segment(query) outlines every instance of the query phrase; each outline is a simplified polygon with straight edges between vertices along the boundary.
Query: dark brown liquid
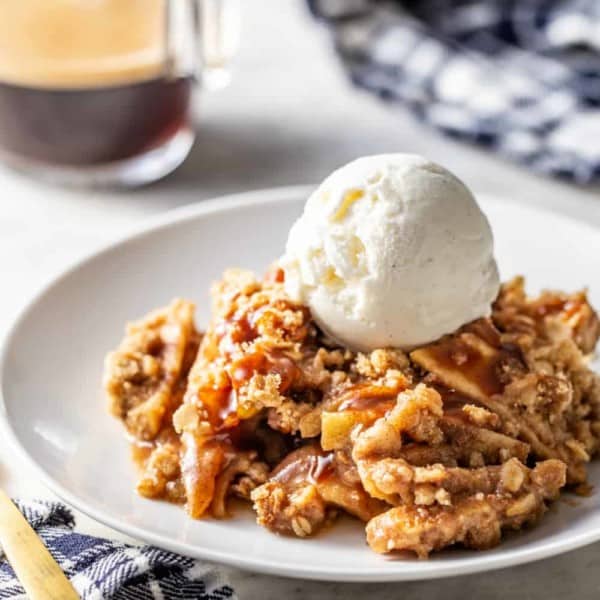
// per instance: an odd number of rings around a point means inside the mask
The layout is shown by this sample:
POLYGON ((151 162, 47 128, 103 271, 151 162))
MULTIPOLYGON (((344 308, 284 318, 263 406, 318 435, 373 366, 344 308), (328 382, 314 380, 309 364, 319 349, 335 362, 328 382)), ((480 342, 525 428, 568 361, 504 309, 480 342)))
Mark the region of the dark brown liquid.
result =
POLYGON ((130 158, 162 145, 188 124, 193 80, 189 78, 169 79, 161 78, 132 84, 74 90, 64 89, 39 89, 0 82, 0 150, 14 156, 58 165, 91 166, 130 158))

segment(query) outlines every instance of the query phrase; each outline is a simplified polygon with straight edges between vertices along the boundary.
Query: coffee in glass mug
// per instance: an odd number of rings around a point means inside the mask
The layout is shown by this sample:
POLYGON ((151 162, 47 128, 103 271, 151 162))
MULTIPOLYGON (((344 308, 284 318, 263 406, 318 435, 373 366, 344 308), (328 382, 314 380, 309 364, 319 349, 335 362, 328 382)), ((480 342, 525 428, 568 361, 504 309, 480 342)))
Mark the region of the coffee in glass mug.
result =
POLYGON ((173 170, 186 156, 193 142, 192 99, 200 78, 207 79, 212 75, 222 80, 235 43, 236 9, 232 0, 4 0, 0 22, 0 159, 13 166, 63 182, 117 185, 135 185, 155 180, 173 170))

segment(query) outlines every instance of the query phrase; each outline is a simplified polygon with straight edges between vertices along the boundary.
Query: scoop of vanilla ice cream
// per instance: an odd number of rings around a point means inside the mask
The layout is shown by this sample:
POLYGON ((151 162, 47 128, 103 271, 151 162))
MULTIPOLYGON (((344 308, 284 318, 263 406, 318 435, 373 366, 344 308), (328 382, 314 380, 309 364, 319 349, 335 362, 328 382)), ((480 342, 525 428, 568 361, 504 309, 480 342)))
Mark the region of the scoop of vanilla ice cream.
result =
POLYGON ((342 344, 356 350, 367 351, 384 347, 412 348, 432 341, 477 318, 488 315, 499 288, 498 272, 493 253, 493 239, 489 223, 466 186, 446 169, 420 156, 407 154, 388 154, 360 158, 333 172, 309 198, 302 214, 290 230, 285 253, 280 262, 285 274, 285 289, 292 298, 309 306, 316 321, 325 332, 342 344))

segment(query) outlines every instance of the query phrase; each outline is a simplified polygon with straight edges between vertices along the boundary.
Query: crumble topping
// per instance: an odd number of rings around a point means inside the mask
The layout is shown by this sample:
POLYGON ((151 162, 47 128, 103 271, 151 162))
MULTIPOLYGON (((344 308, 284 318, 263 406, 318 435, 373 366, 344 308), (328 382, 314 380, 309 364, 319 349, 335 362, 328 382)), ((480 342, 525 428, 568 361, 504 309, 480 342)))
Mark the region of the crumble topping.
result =
POLYGON ((143 452, 141 476, 137 488, 141 495, 184 504, 191 517, 227 517, 227 498, 235 496, 252 501, 258 523, 280 534, 308 537, 332 522, 341 510, 365 522, 368 542, 375 552, 412 551, 420 557, 455 543, 482 550, 498 543, 504 530, 517 529, 538 520, 563 486, 586 484, 586 467, 600 445, 600 378, 588 367, 586 357, 594 348, 600 333, 600 322, 583 293, 544 292, 535 298, 526 296, 522 277, 504 284, 489 318, 480 319, 443 338, 408 354, 396 349, 378 349, 365 355, 340 347, 319 330, 306 307, 292 302, 283 291, 283 273, 273 268, 261 282, 245 270, 228 270, 212 290, 212 318, 202 338, 193 325, 193 305, 181 299, 127 327, 125 338, 105 363, 105 385, 113 414, 120 418, 143 452))
POLYGON ((196 355, 200 338, 193 325, 194 304, 183 300, 174 300, 167 308, 150 313, 145 319, 127 325, 126 336, 118 349, 106 356, 104 385, 110 401, 110 410, 116 416, 122 419, 131 434, 142 440, 152 440, 158 435, 166 419, 181 401, 181 395, 190 362, 196 355))

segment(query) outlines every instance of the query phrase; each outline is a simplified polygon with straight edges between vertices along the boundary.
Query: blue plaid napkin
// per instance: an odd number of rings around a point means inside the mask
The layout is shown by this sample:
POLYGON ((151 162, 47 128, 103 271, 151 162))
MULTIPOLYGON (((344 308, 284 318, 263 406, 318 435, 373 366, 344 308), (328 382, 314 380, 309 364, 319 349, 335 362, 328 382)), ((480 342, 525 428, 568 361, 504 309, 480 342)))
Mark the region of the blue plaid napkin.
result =
POLYGON ((352 79, 356 84, 409 107, 423 121, 448 134, 485 146, 543 173, 562 176, 580 183, 600 181, 600 0, 308 0, 312 12, 327 23, 333 32, 336 47, 352 79))
MULTIPOLYGON (((125 600, 171 600, 175 599, 214 600, 235 599, 236 595, 231 587, 225 583, 217 569, 201 562, 150 546, 134 546, 73 532, 74 522, 72 513, 62 504, 55 502, 15 502, 19 508, 44 542, 69 578, 83 600, 100 600, 104 599, 125 600)), ((27 598, 7 561, 3 559, 0 563, 0 599, 27 598)))

